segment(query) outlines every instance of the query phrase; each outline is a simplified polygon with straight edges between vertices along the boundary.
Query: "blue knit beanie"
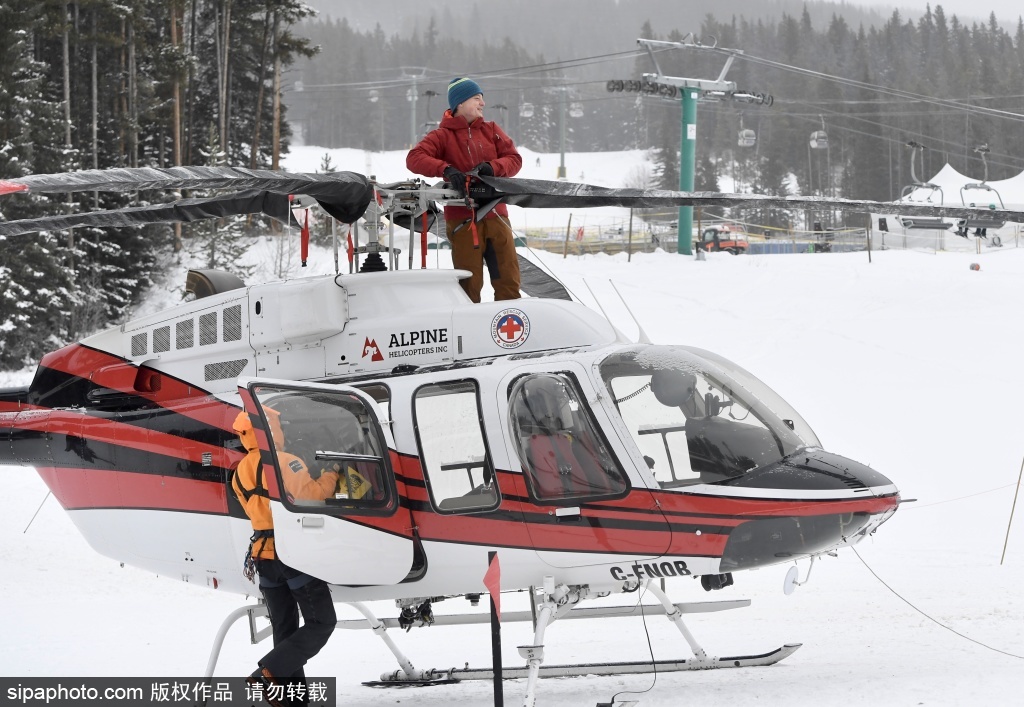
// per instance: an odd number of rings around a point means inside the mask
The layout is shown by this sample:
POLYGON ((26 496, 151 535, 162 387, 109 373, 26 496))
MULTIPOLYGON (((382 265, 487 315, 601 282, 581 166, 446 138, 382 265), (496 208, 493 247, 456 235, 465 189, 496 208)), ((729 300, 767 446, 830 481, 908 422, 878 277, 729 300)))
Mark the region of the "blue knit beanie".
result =
POLYGON ((449 83, 447 94, 449 106, 453 115, 458 105, 473 97, 483 92, 479 85, 471 79, 467 78, 455 78, 449 83))

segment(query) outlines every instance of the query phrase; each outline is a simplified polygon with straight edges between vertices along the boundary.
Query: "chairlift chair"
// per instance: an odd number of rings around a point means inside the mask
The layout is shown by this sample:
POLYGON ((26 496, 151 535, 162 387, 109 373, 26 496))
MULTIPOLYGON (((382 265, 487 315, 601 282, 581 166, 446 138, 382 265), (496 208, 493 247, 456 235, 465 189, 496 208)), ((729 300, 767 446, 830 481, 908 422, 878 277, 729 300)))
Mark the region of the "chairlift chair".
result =
POLYGON ((811 148, 816 149, 828 149, 829 145, 827 133, 823 130, 819 130, 811 133, 809 143, 811 148))
POLYGON ((819 116, 821 123, 821 129, 811 133, 809 140, 810 149, 829 149, 829 143, 827 134, 825 130, 825 122, 823 116, 819 116))
POLYGON ((520 105, 519 113, 520 117, 527 118, 531 118, 534 114, 534 107, 532 103, 528 102, 525 102, 520 105))
MULTIPOLYGON (((980 183, 966 183, 960 188, 961 201, 965 206, 976 207, 976 202, 967 203, 965 192, 973 190, 993 193, 998 201, 1000 209, 1006 209, 1000 194, 996 189, 987 184, 988 176, 987 160, 986 155, 990 150, 987 144, 976 147, 974 151, 980 155, 983 163, 984 177, 980 183)), ((1000 229, 1006 222, 1000 219, 981 217, 960 219, 957 224, 957 234, 966 238, 969 230, 973 229, 976 236, 987 237, 987 229, 1000 229)), ((995 202, 990 202, 987 207, 995 209, 995 202)))
MULTIPOLYGON (((904 187, 901 193, 900 201, 903 202, 910 193, 917 189, 924 189, 929 191, 926 201, 931 202, 933 195, 937 191, 940 198, 939 206, 944 203, 944 192, 938 185, 921 181, 916 174, 916 156, 919 151, 923 152, 925 147, 915 141, 909 141, 907 145, 911 150, 911 175, 913 183, 904 187)), ((897 220, 906 230, 949 230, 954 224, 939 217, 905 216, 898 216, 897 220)))
POLYGON ((575 102, 570 104, 569 109, 569 113, 570 117, 577 118, 583 117, 584 113, 584 109, 582 103, 575 102))
POLYGON ((904 228, 910 230, 946 230, 952 227, 953 223, 938 217, 906 216, 898 216, 897 219, 904 228))
POLYGON ((754 130, 745 128, 743 122, 743 116, 740 114, 740 129, 738 135, 738 146, 743 147, 753 147, 756 143, 756 134, 754 130))
MULTIPOLYGON (((916 172, 916 156, 919 151, 923 152, 926 147, 914 141, 909 141, 907 145, 911 150, 911 159, 910 164, 912 184, 904 186, 901 192, 900 202, 904 201, 908 195, 917 189, 923 189, 931 191, 925 201, 930 203, 935 192, 939 192, 940 200, 939 205, 944 204, 944 194, 942 188, 935 184, 924 182, 917 177, 916 172)), ((920 222, 922 218, 909 219, 920 222)))

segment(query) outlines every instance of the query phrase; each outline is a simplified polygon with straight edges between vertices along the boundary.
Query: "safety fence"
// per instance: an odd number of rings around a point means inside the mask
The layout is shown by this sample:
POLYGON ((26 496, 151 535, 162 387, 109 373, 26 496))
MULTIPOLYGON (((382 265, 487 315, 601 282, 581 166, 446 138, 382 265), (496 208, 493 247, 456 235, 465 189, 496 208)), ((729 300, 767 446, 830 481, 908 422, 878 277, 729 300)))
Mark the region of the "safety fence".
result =
MULTIPOLYGON (((530 247, 551 252, 578 255, 602 253, 611 255, 619 253, 651 253, 660 250, 671 253, 677 252, 678 240, 675 230, 638 229, 630 236, 616 227, 594 227, 573 229, 567 238, 566 231, 528 231, 527 240, 530 247)), ((1024 246, 1024 225, 1008 224, 1001 229, 983 234, 969 233, 966 238, 951 230, 923 229, 873 230, 870 235, 872 250, 908 250, 933 253, 946 252, 994 252, 1024 246)), ((743 246, 727 249, 738 254, 761 255, 808 253, 831 253, 863 251, 868 249, 868 230, 862 229, 828 229, 821 231, 786 231, 775 229, 746 233, 742 237, 743 246)), ((695 253, 698 243, 695 235, 691 249, 695 253)), ((714 246, 708 243, 707 250, 714 250, 714 246)))
POLYGON ((873 235, 873 248, 886 250, 893 249, 909 250, 934 253, 943 252, 965 252, 980 253, 1024 246, 1024 227, 1020 224, 1007 224, 998 229, 970 230, 964 235, 959 235, 955 229, 921 228, 905 228, 896 224, 890 225, 889 230, 876 230, 873 235))

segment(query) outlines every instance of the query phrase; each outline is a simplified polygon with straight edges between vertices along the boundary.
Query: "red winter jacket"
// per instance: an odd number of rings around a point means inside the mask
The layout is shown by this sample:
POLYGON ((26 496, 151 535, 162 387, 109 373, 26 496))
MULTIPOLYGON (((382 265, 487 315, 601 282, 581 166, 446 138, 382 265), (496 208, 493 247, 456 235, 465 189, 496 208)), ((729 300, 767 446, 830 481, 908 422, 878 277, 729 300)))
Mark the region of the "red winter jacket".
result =
MULTIPOLYGON (((407 154, 407 168, 414 173, 429 177, 443 177, 444 168, 452 166, 463 172, 468 172, 482 162, 489 162, 496 177, 512 177, 518 173, 522 165, 522 159, 511 139, 494 123, 480 118, 471 125, 461 116, 453 116, 450 110, 445 112, 439 127, 429 133, 407 154)), ((450 223, 458 223, 472 217, 472 211, 469 207, 449 205, 445 207, 445 218, 450 223)), ((499 204, 487 217, 498 215, 508 217, 505 204, 499 204)))

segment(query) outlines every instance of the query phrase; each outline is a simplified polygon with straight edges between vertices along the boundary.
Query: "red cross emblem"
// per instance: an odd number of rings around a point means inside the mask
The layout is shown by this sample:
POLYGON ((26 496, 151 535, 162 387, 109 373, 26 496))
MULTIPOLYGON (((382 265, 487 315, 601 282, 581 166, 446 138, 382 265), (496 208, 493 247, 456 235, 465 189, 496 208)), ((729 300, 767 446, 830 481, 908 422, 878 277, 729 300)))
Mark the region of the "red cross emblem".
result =
POLYGON ((514 341, 518 338, 520 333, 523 329, 522 322, 519 318, 514 315, 508 315, 503 319, 499 325, 498 330, 502 337, 508 341, 514 341))
POLYGON ((507 309, 498 313, 492 321, 491 330, 493 340, 499 346, 506 349, 518 348, 525 342, 530 332, 530 323, 528 318, 522 310, 516 309, 507 309))

